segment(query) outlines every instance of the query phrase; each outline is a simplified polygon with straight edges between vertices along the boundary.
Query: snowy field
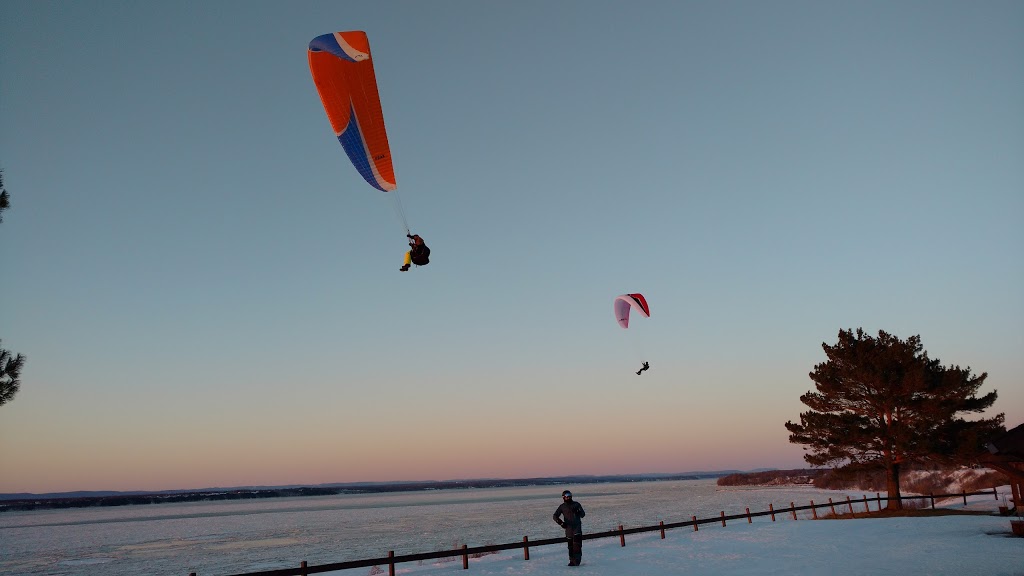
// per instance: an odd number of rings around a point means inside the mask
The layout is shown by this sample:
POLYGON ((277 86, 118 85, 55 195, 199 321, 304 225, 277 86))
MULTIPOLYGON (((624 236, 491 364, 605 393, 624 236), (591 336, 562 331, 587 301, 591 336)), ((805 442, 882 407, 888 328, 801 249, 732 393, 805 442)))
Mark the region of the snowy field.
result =
POLYGON ((521 550, 471 559, 468 570, 463 570, 461 560, 437 565, 397 565, 398 574, 465 574, 469 576, 535 576, 567 574, 595 576, 750 575, 827 575, 840 576, 867 575, 1024 575, 1024 538, 1012 537, 1009 518, 997 516, 998 501, 989 497, 973 496, 966 507, 961 504, 947 506, 951 509, 985 511, 992 515, 955 515, 935 517, 834 520, 797 520, 780 513, 776 523, 765 517, 755 518, 753 524, 732 520, 725 528, 718 524, 702 525, 696 533, 690 527, 667 531, 664 541, 657 532, 628 536, 624 548, 616 538, 585 541, 583 565, 568 568, 566 550, 555 546, 531 549, 529 561, 524 561, 521 550))

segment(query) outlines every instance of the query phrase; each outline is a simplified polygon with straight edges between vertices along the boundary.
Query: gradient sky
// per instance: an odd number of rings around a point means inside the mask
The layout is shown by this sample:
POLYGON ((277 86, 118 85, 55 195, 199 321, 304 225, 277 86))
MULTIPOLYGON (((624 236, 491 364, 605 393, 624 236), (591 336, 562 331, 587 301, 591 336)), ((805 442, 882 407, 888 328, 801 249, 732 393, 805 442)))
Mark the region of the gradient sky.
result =
POLYGON ((0 162, 13 203, 0 226, 2 347, 29 357, 17 398, 0 409, 0 492, 162 489, 355 481, 656 472, 805 466, 782 424, 799 418, 811 370, 844 327, 920 336, 931 357, 990 374, 981 393, 996 389, 1009 426, 1024 422, 1024 8, 1020 1, 776 2, 439 1, 423 2, 53 2, 14 0, 0 5, 0 162), (348 161, 331 131, 307 68, 306 45, 316 35, 355 28, 369 34, 404 212, 433 250, 430 266, 399 273, 406 240, 392 197, 368 187, 348 161), (612 318, 612 298, 627 291, 645 293, 653 314, 622 331, 612 318), (642 359, 652 368, 636 377, 642 359))

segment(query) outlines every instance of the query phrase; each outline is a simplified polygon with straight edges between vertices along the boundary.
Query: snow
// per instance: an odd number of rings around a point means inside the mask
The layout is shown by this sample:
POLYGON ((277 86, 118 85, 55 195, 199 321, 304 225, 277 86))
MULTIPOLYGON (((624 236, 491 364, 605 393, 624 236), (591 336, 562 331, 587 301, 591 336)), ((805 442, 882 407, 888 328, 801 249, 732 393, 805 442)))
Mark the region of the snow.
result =
MULTIPOLYGON (((400 564, 395 567, 398 574, 447 574, 456 571, 467 576, 535 576, 571 574, 575 576, 770 575, 884 575, 903 576, 919 574, 995 575, 1024 576, 1024 538, 1012 536, 1009 517, 997 516, 1001 502, 990 496, 970 496, 966 507, 961 501, 945 504, 949 509, 987 512, 991 514, 832 520, 794 520, 787 514, 778 514, 775 523, 768 517, 754 518, 751 525, 745 520, 701 525, 696 533, 690 526, 667 531, 663 541, 658 532, 627 535, 624 548, 617 537, 584 541, 583 565, 569 568, 567 552, 563 546, 531 548, 528 562, 519 550, 470 559, 468 570, 463 570, 461 560, 439 564, 400 564)), ((998 491, 1006 495, 1008 486, 998 491)))

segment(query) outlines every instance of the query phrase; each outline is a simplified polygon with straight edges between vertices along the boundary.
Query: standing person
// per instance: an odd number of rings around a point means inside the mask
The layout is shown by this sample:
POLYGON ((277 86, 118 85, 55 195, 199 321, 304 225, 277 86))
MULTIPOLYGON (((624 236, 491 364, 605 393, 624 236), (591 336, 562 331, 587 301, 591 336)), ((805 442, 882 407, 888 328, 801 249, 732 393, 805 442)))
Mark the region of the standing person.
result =
POLYGON ((399 271, 409 271, 411 263, 421 267, 429 263, 430 250, 419 235, 406 234, 409 241, 410 251, 406 252, 403 265, 399 271))
POLYGON ((562 494, 563 503, 558 507, 553 515, 554 521, 564 528, 568 546, 569 562, 568 566, 579 566, 582 558, 582 547, 583 535, 581 519, 585 516, 585 512, 580 504, 572 499, 572 493, 566 489, 562 494))

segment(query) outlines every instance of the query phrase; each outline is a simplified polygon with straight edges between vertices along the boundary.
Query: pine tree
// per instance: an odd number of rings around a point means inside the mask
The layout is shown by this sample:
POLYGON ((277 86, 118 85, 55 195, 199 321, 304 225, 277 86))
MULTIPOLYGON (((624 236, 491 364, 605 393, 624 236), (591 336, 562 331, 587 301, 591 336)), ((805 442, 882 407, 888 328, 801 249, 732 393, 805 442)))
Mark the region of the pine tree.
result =
MULTIPOLYGON (((0 348, 0 406, 13 399, 20 387, 20 372, 25 362, 25 357, 20 354, 14 356, 8 351, 0 348)), ((0 222, 2 222, 2 212, 9 207, 9 195, 3 184, 3 173, 0 169, 0 222)))
POLYGON ((885 469, 890 510, 902 508, 900 497, 900 466, 913 463, 968 463, 981 452, 986 441, 1003 430, 1003 413, 991 418, 968 421, 958 417, 958 413, 979 413, 991 407, 998 395, 995 390, 979 398, 975 396, 987 377, 986 373, 974 377, 969 368, 945 367, 936 359, 931 359, 923 349, 920 336, 913 336, 904 341, 883 331, 875 338, 859 330, 840 330, 837 345, 821 344, 829 360, 816 366, 809 375, 818 390, 803 394, 799 400, 811 409, 800 414, 800 423, 786 422, 790 442, 805 445, 804 459, 813 466, 831 465, 848 472, 875 469, 885 469))
POLYGON ((3 222, 2 215, 3 211, 4 211, 10 207, 9 199, 9 195, 4 186, 3 181, 3 173, 0 169, 0 222, 3 222))
POLYGON ((21 354, 14 356, 7 350, 0 348, 0 406, 13 399, 20 387, 20 372, 25 362, 25 357, 21 354))

